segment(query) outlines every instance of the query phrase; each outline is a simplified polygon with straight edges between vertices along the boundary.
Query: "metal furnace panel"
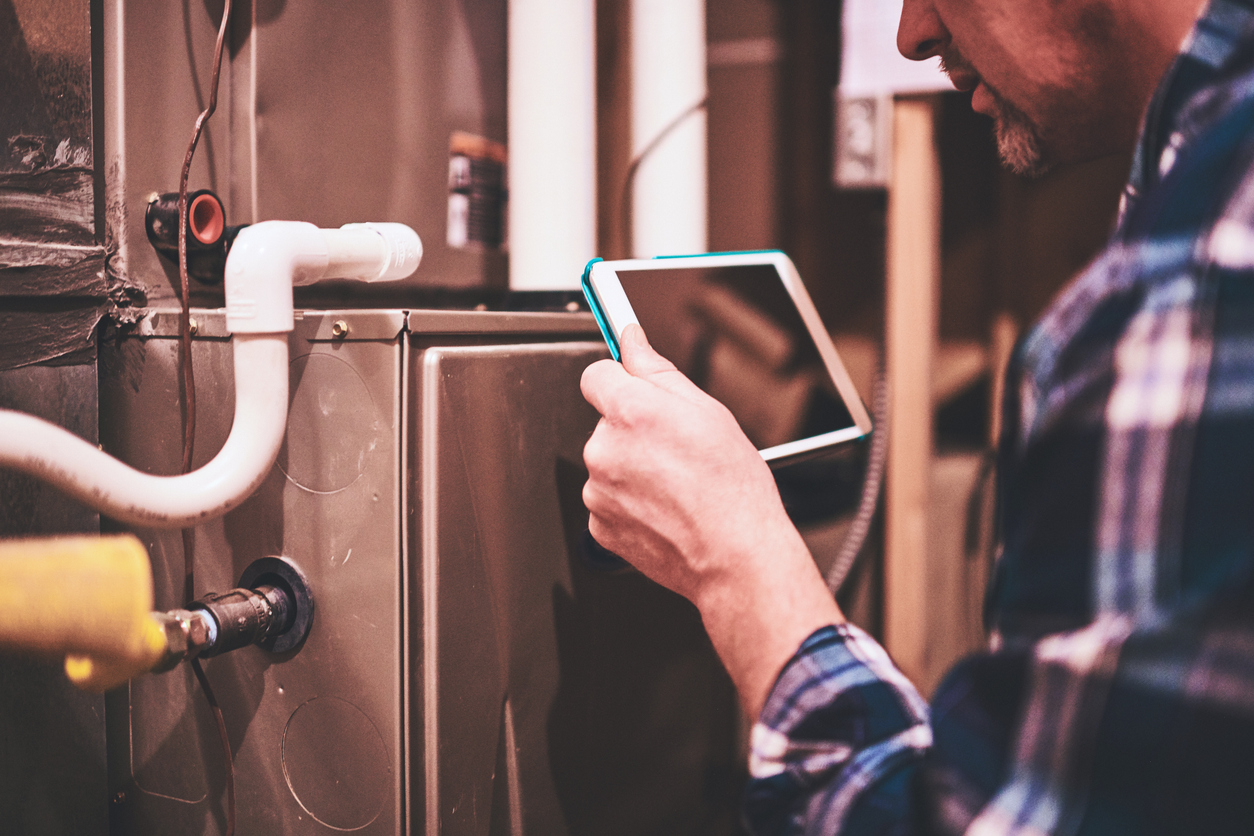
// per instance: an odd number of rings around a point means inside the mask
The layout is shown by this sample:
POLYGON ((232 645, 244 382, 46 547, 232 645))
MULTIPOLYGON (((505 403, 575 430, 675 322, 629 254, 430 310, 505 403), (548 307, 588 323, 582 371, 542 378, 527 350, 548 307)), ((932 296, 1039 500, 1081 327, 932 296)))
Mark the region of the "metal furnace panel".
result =
POLYGON ((507 260, 500 247, 449 247, 450 142, 454 132, 464 132, 502 144, 506 142, 506 46, 507 12, 505 0, 357 0, 353 3, 288 3, 269 21, 257 20, 255 61, 256 179, 258 219, 292 217, 332 227, 363 219, 396 221, 412 225, 424 242, 423 264, 409 283, 447 286, 506 285, 507 260))
MULTIPOLYGON (((366 220, 402 222, 414 228, 424 240, 424 261, 409 284, 466 287, 507 284, 507 257, 502 247, 448 245, 451 140, 456 132, 506 144, 506 0, 356 0, 352 3, 255 0, 237 4, 221 71, 218 110, 208 124, 191 169, 190 188, 213 188, 226 204, 228 224, 277 219, 303 220, 330 227, 366 220)), ((121 277, 145 288, 149 304, 172 304, 178 271, 158 257, 146 240, 143 219, 148 193, 175 191, 193 124, 206 102, 221 2, 154 3, 149 0, 104 1, 105 160, 110 238, 119 245, 109 264, 121 277)), ((196 304, 212 305, 222 298, 216 288, 192 287, 196 304)))
MULTIPOLYGON (((405 831, 401 520, 402 314, 395 312, 304 313, 290 339, 291 389, 287 436, 277 464, 257 494, 226 517, 195 529, 195 594, 231 588, 253 559, 283 554, 299 564, 313 587, 317 609, 310 638, 299 651, 274 656, 254 646, 206 661, 205 669, 221 704, 234 755, 239 834, 399 834, 405 831), (332 320, 346 322, 348 338, 331 339, 332 320)), ((107 698, 114 833, 222 833, 224 773, 216 726, 187 664, 169 673, 140 677, 107 698)), ((149 473, 176 473, 182 448, 177 386, 177 340, 170 337, 173 311, 147 316, 138 335, 107 343, 102 350, 102 438, 108 451, 149 473)), ((197 466, 215 455, 229 432, 233 410, 232 354, 220 311, 195 311, 199 332, 193 351, 198 405, 197 466)), ((137 531, 152 555, 157 609, 183 605, 184 558, 180 532, 137 531)))
MULTIPOLYGON (((196 529, 197 593, 230 587, 252 559, 281 553, 299 562, 313 584, 318 608, 310 641, 296 654, 275 658, 253 647, 208 661, 207 669, 224 710, 235 758, 240 834, 548 834, 734 833, 740 786, 734 694, 692 606, 631 571, 598 572, 583 557, 582 447, 597 418, 577 389, 583 368, 606 354, 586 314, 343 311, 304 314, 292 338, 292 395, 287 440, 279 462, 256 496, 223 519, 196 529), (348 328, 345 340, 331 337, 337 319, 348 328)), ((113 833, 223 832, 223 773, 214 723, 186 665, 168 674, 144 677, 110 695, 108 709, 113 833)), ((150 313, 137 335, 106 342, 102 354, 102 436, 109 450, 148 472, 174 473, 180 451, 174 311, 150 313)), ((230 347, 220 312, 197 311, 198 463, 214 455, 229 431, 233 394, 230 347)), ((140 531, 152 554, 158 608, 182 604, 183 556, 179 533, 140 531)))
POLYGON ((588 517, 582 502, 582 448, 598 417, 578 391, 584 367, 608 354, 602 342, 524 343, 530 337, 501 335, 497 345, 438 345, 433 337, 413 336, 413 516, 414 648, 421 651, 413 666, 413 832, 432 836, 512 834, 679 834, 735 832, 742 777, 736 745, 737 710, 731 685, 711 648, 695 608, 631 570, 594 570, 581 550, 588 517))

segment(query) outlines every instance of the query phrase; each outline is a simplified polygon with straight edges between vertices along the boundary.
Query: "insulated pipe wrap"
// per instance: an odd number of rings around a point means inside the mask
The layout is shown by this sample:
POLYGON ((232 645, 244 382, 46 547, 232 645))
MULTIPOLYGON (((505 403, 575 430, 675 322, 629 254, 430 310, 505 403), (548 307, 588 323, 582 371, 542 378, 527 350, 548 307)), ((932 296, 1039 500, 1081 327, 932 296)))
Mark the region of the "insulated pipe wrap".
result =
POLYGON ((103 537, 78 536, 43 539, 0 541, 0 647, 51 654, 88 653, 122 656, 138 654, 144 649, 144 625, 153 606, 152 578, 146 549, 132 534, 103 537))

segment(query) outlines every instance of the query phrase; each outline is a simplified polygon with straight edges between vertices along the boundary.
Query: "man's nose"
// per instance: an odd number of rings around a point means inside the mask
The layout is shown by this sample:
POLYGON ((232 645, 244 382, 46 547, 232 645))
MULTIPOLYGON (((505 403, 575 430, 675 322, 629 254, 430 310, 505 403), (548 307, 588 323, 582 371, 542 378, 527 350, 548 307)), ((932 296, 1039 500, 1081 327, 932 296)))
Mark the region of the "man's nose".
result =
POLYGON ((897 36, 897 46, 900 53, 908 59, 920 61, 940 54, 948 44, 950 36, 937 14, 932 0, 904 0, 903 8, 897 36))

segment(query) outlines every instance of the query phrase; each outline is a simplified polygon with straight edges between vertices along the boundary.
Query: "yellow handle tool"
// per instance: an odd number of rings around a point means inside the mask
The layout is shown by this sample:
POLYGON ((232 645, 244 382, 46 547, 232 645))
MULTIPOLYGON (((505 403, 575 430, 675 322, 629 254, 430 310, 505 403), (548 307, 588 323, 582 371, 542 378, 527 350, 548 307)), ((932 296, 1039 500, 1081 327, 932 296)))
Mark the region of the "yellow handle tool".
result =
POLYGON ((151 669, 162 659, 167 647, 166 635, 152 614, 153 598, 151 570, 144 545, 132 535, 0 541, 0 649, 64 657, 67 676, 83 690, 105 691, 151 669))

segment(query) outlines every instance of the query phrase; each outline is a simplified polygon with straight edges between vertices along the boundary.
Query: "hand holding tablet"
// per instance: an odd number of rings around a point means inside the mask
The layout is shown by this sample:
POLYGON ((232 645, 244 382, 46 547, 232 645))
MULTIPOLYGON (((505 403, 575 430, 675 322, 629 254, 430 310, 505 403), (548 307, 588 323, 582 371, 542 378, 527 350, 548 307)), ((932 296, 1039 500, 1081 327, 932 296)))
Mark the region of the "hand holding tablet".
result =
MULTIPOLYGON (((692 601, 751 714, 760 707, 781 664, 816 627, 844 620, 801 536, 785 509, 770 464, 865 434, 850 414, 861 407, 854 394, 847 408, 821 355, 817 361, 779 322, 786 314, 755 304, 750 291, 760 288, 777 269, 767 264, 769 273, 747 277, 748 288, 725 282, 684 288, 676 278, 685 268, 662 274, 660 307, 680 315, 670 329, 648 316, 627 270, 615 273, 633 307, 605 305, 598 312, 622 362, 604 359, 587 367, 580 382, 584 397, 603 416, 583 448, 588 477, 581 494, 589 513, 587 538, 628 561, 645 576, 692 601), (648 343, 649 336, 687 365, 691 374, 733 407, 711 396, 648 343), (835 414, 830 431, 806 435, 822 417, 835 414), (798 431, 793 440, 775 444, 783 430, 798 431), (644 327, 629 321, 635 314, 644 327)), ((592 288, 607 286, 595 274, 599 263, 588 272, 592 288)), ((645 263, 668 272, 674 261, 645 263)), ((801 317, 787 298, 781 308, 801 317)))
POLYGON ((641 325, 652 347, 700 387, 727 407, 766 461, 775 465, 824 451, 834 446, 869 434, 871 421, 793 265, 782 251, 764 251, 589 263, 582 286, 615 359, 620 359, 619 342, 624 329, 633 322, 641 325))

